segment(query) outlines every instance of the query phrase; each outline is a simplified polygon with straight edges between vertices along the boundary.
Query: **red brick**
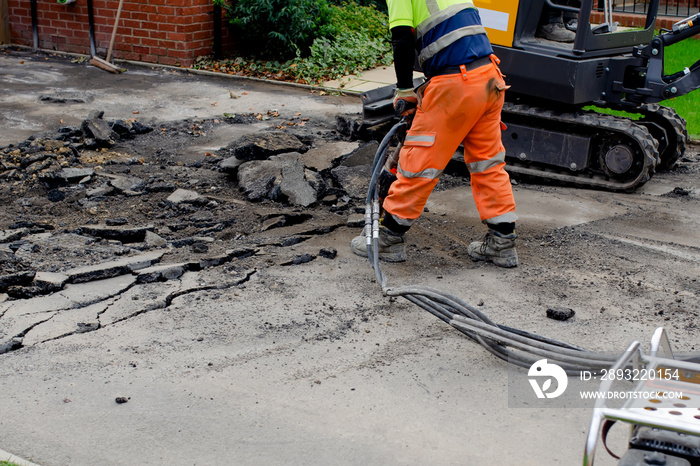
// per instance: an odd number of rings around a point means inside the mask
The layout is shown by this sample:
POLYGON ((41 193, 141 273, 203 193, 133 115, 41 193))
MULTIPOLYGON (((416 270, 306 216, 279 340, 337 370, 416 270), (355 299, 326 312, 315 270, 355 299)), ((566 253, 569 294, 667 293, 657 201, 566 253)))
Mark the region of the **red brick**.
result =
POLYGON ((179 62, 176 58, 170 57, 162 56, 158 58, 158 63, 165 65, 169 65, 173 66, 179 63, 179 62))
POLYGON ((128 44, 140 44, 140 40, 138 37, 122 35, 115 41, 117 42, 121 45, 128 44))
POLYGON ((198 40, 204 40, 209 39, 213 40, 213 31, 203 31, 196 33, 193 35, 193 39, 198 40))
POLYGON ((115 19, 111 18, 110 19, 103 17, 97 17, 97 15, 94 19, 94 23, 96 28, 101 27, 112 27, 115 19))
POLYGON ((174 8, 170 6, 159 6, 158 9, 158 13, 170 16, 173 16, 177 14, 177 10, 174 8))
POLYGON ((124 2, 123 7, 123 11, 140 11, 141 5, 139 4, 134 3, 124 2))
POLYGON ((142 45, 152 48, 153 47, 157 47, 158 45, 158 40, 146 37, 143 37, 141 40, 142 45))
POLYGON ((68 22, 64 20, 58 19, 54 19, 49 22, 50 25, 58 29, 68 29, 69 27, 68 22))
POLYGON ((128 28, 134 28, 138 29, 142 27, 142 25, 141 21, 127 20, 122 20, 121 22, 120 20, 119 28, 123 27, 128 28))
POLYGON ((77 30, 73 31, 73 37, 75 37, 77 39, 89 39, 89 31, 80 31, 77 30))
MULTIPOLYGON (((119 37, 125 36, 129 36, 133 35, 133 30, 132 28, 124 27, 118 27, 117 29, 117 33, 114 40, 118 41, 119 37)), ((109 35, 111 36, 113 30, 111 27, 109 30, 109 35)))
POLYGON ((190 52, 182 50, 169 50, 167 55, 170 57, 183 58, 187 58, 190 56, 190 52))
POLYGON ((178 28, 174 25, 163 23, 159 23, 157 26, 157 30, 161 32, 175 32, 178 28))
POLYGON ((127 60, 131 60, 136 61, 140 60, 141 56, 141 54, 132 52, 129 52, 122 55, 124 56, 120 57, 127 60))
POLYGON ((167 36, 168 39, 178 42, 186 41, 188 39, 187 35, 182 33, 170 32, 167 36))
POLYGON ((167 20, 167 16, 163 14, 153 13, 152 13, 148 15, 147 20, 152 23, 159 23, 166 22, 167 20))

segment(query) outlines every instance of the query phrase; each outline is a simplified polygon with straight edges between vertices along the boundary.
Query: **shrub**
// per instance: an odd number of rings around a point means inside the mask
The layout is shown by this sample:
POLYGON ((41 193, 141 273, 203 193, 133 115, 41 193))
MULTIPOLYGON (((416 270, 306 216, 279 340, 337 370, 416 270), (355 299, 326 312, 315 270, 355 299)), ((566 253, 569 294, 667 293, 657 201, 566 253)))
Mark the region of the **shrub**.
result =
MULTIPOLYGON (((241 55, 234 59, 213 62, 201 56, 192 67, 199 69, 208 69, 225 73, 286 80, 309 84, 338 78, 348 74, 355 74, 382 64, 389 65, 393 60, 387 16, 373 6, 360 6, 353 0, 349 3, 345 0, 339 5, 317 4, 324 14, 299 18, 288 11, 275 11, 269 10, 282 0, 233 0, 240 2, 235 5, 227 5, 225 0, 213 0, 226 10, 229 22, 242 30, 245 22, 249 36, 241 37, 241 55), (300 41, 300 33, 292 33, 303 28, 311 32, 300 41), (291 16, 298 22, 291 26, 281 20, 291 16), (245 9, 246 15, 234 17, 240 9, 245 9), (307 24, 313 20, 315 29, 307 24)), ((300 3, 308 6, 312 0, 290 0, 293 4, 300 3)), ((285 3, 286 8, 290 8, 291 4, 285 3)), ((278 5, 280 10, 286 9, 278 5)))
MULTIPOLYGON (((386 0, 353 0, 359 5, 365 7, 371 7, 382 13, 387 14, 388 10, 386 0)), ((331 3, 338 6, 343 6, 348 1, 344 0, 331 0, 331 3)))
POLYGON ((390 34, 388 26, 388 18, 386 14, 378 10, 373 5, 367 6, 358 5, 355 1, 351 1, 338 5, 331 6, 332 14, 329 30, 333 34, 340 34, 346 31, 365 31, 371 39, 381 39, 390 41, 390 34))
POLYGON ((316 39, 311 48, 311 55, 305 59, 297 58, 292 68, 294 76, 300 81, 307 82, 317 82, 327 79, 335 79, 348 74, 355 74, 363 70, 370 69, 382 64, 387 65, 391 64, 393 58, 389 42, 381 39, 371 39, 365 30, 345 32, 339 35, 332 40, 325 38, 316 39))
POLYGON ((267 59, 288 59, 300 54, 305 55, 315 39, 329 33, 328 28, 332 12, 326 0, 236 0, 232 3, 227 3, 223 0, 214 0, 225 9, 228 20, 240 40, 241 51, 244 55, 267 59))

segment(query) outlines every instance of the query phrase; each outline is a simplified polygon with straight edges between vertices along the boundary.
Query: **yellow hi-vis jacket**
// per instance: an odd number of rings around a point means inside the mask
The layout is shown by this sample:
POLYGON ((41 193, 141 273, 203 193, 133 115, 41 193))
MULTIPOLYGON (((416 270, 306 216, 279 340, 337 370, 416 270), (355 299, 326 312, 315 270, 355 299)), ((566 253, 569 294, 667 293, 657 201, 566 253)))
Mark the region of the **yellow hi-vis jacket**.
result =
POLYGON ((477 10, 473 3, 459 0, 387 0, 390 29, 399 26, 408 26, 414 28, 419 54, 419 63, 425 69, 435 69, 450 66, 457 66, 491 54, 492 50, 477 10))

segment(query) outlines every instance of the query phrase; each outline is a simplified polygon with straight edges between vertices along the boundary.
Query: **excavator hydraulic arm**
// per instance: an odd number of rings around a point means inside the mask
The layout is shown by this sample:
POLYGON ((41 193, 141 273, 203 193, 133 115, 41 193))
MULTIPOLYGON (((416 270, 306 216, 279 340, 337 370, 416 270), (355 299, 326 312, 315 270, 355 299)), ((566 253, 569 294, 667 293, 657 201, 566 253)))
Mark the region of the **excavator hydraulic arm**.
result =
POLYGON ((682 96, 700 88, 700 60, 678 72, 668 75, 664 74, 664 66, 665 48, 700 33, 700 13, 674 24, 671 31, 665 32, 653 38, 649 44, 642 46, 638 46, 633 49, 633 56, 639 58, 639 64, 635 66, 628 65, 610 80, 610 88, 606 95, 605 101, 611 105, 617 104, 634 106, 644 103, 656 103, 672 98, 682 96))

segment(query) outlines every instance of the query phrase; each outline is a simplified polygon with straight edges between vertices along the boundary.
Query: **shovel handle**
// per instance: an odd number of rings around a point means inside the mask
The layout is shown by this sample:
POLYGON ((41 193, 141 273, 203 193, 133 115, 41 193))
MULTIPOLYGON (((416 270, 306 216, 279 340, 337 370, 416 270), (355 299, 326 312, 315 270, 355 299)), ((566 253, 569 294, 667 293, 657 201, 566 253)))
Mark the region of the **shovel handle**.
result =
POLYGON ((110 42, 106 58, 106 61, 109 62, 111 58, 112 53, 116 35, 117 28, 119 21, 122 9, 123 4, 123 0, 120 0, 117 11, 110 42))

